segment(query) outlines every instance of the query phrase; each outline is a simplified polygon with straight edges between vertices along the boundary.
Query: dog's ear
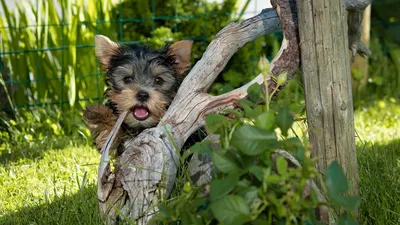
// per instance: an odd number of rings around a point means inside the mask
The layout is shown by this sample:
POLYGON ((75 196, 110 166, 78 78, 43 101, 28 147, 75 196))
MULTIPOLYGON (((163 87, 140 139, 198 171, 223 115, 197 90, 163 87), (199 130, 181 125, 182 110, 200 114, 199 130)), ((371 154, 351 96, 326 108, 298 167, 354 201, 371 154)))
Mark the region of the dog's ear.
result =
POLYGON ((191 57, 191 53, 193 41, 188 40, 184 40, 175 43, 170 46, 168 50, 168 55, 174 58, 174 64, 173 66, 175 70, 178 75, 182 75, 190 66, 191 62, 190 61, 191 57))
POLYGON ((111 61, 112 56, 118 55, 119 50, 120 46, 118 43, 111 41, 108 37, 101 35, 95 35, 95 54, 103 70, 105 70, 105 71, 109 69, 110 59, 111 61))

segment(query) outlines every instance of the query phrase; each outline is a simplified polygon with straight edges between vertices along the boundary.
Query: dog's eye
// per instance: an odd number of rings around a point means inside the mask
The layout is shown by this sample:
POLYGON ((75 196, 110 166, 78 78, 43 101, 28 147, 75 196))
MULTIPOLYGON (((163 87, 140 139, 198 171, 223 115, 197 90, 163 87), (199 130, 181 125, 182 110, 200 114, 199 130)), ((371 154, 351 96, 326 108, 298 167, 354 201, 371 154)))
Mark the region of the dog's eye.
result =
POLYGON ((133 77, 129 76, 125 77, 124 76, 123 80, 125 84, 128 84, 133 82, 134 81, 133 77))
POLYGON ((164 80, 162 78, 158 77, 154 79, 154 83, 158 85, 162 85, 164 82, 164 80))

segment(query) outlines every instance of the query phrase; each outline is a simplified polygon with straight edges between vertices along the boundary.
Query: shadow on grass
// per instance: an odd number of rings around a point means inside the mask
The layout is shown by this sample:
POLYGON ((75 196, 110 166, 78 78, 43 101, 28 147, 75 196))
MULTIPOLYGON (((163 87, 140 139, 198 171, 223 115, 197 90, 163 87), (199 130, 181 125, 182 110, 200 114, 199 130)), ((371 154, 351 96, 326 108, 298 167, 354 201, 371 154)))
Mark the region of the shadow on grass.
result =
POLYGON ((60 196, 44 204, 32 207, 20 208, 17 212, 5 215, 0 218, 0 224, 5 225, 34 224, 69 224, 73 225, 77 224, 88 225, 95 225, 104 224, 99 215, 99 211, 97 199, 97 189, 96 185, 92 184, 84 188, 74 195, 68 196, 60 196))
POLYGON ((361 218, 361 224, 400 224, 400 193, 399 189, 400 185, 400 138, 387 144, 372 144, 368 143, 363 146, 358 146, 358 157, 359 175, 360 179, 359 183, 361 200, 360 214, 361 218))

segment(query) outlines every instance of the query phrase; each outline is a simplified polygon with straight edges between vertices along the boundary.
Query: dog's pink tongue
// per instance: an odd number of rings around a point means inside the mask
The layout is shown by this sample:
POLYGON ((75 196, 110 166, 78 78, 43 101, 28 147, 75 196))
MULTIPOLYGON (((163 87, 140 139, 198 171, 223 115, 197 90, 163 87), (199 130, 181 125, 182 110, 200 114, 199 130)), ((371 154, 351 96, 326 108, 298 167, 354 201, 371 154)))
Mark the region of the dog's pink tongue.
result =
POLYGON ((134 113, 135 117, 140 118, 138 119, 143 119, 147 117, 148 115, 148 111, 146 107, 139 106, 134 109, 134 113))

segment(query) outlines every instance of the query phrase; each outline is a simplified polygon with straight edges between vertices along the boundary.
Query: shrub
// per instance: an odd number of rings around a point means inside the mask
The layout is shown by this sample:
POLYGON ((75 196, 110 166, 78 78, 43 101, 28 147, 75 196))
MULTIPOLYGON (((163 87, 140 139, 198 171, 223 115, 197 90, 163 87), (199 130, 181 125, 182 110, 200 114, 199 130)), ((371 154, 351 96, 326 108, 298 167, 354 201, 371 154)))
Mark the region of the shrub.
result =
MULTIPOLYGON (((304 191, 307 181, 317 178, 317 172, 314 166, 316 161, 311 158, 309 149, 304 147, 300 140, 288 134, 296 116, 286 106, 276 111, 269 107, 271 96, 262 96, 259 84, 249 87, 249 99, 238 101, 242 109, 227 110, 230 119, 222 115, 210 115, 205 118, 208 132, 219 135, 219 148, 212 147, 211 142, 204 141, 193 146, 182 158, 188 158, 193 153, 209 155, 212 161, 213 171, 213 178, 210 184, 197 188, 191 180, 176 185, 176 190, 173 197, 160 205, 160 212, 153 219, 159 223, 198 224, 214 224, 218 222, 222 224, 319 224, 315 215, 315 209, 322 205, 326 205, 332 210, 339 210, 340 217, 334 218, 341 224, 345 223, 354 224, 353 219, 347 215, 358 208, 359 201, 358 197, 344 195, 348 190, 348 184, 340 166, 335 161, 328 169, 325 180, 326 196, 329 196, 329 201, 325 203, 319 201, 314 191, 308 198, 304 198, 304 191), (283 157, 279 156, 273 161, 273 156, 276 149, 284 149, 290 152, 301 164, 301 168, 291 166, 283 157)), ((280 84, 286 78, 282 75, 277 78, 280 84)))

